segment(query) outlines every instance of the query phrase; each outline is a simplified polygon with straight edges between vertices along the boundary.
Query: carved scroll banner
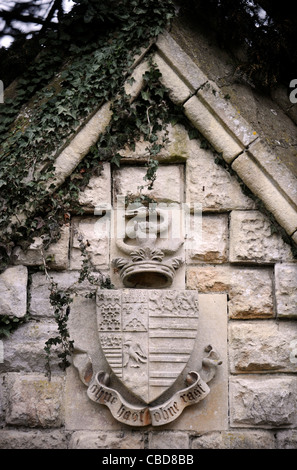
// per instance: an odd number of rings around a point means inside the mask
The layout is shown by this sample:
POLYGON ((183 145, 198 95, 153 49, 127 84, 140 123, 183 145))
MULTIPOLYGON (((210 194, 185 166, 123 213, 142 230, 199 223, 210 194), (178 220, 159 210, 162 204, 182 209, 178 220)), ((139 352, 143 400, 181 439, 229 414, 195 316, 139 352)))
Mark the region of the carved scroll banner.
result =
POLYGON ((107 406, 110 410, 114 418, 120 422, 135 426, 146 426, 150 424, 154 426, 158 426, 168 424, 177 418, 187 406, 197 403, 206 397, 210 390, 207 384, 202 380, 197 372, 193 371, 188 374, 186 381, 189 386, 176 392, 171 399, 160 405, 153 407, 146 406, 140 407, 130 404, 122 397, 120 393, 106 385, 108 381, 108 375, 103 372, 99 372, 93 379, 90 384, 87 393, 90 399, 96 402, 107 406))

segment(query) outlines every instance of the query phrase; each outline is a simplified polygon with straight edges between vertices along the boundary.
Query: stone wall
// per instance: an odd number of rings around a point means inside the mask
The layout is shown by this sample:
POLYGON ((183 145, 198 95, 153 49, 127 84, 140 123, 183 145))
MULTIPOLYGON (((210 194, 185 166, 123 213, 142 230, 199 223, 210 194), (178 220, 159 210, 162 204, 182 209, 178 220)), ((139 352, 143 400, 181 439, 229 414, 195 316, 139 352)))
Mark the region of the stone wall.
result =
MULTIPOLYGON (((216 378, 216 386, 226 379, 225 391, 203 406, 203 413, 198 414, 202 406, 199 402, 187 417, 187 426, 179 418, 172 427, 149 428, 134 428, 116 422, 106 408, 89 400, 73 366, 64 373, 53 358, 51 382, 45 375, 45 341, 57 333, 53 310, 49 302, 49 283, 39 268, 42 264, 41 240, 36 239, 27 252, 17 249, 14 254, 14 263, 0 277, 0 314, 22 318, 29 312, 30 320, 23 324, 8 338, 3 339, 3 360, 0 365, 0 448, 27 448, 78 449, 82 448, 127 449, 190 449, 297 448, 297 358, 297 265, 290 248, 273 228, 268 217, 259 210, 255 201, 244 194, 237 179, 216 163, 212 151, 201 148, 200 141, 189 139, 184 128, 176 126, 169 131, 170 142, 161 160, 153 195, 159 203, 187 203, 190 208, 197 202, 202 205, 202 239, 193 235, 189 249, 185 253, 185 265, 175 287, 197 290, 204 299, 228 299, 223 311, 227 331, 220 330, 211 320, 216 305, 209 314, 209 326, 214 337, 228 346, 224 362, 224 374, 216 378)), ((116 288, 121 288, 119 277, 111 268, 113 249, 109 221, 94 209, 103 204, 114 205, 116 195, 136 191, 144 173, 145 145, 139 144, 137 155, 123 151, 123 167, 114 169, 106 162, 101 176, 92 177, 86 189, 80 196, 80 202, 86 211, 84 216, 73 214, 68 224, 64 226, 60 240, 47 251, 52 257, 50 273, 59 286, 65 288, 77 283, 82 261, 78 233, 88 240, 88 250, 94 271, 111 277, 116 288)), ((79 285, 72 304, 69 323, 71 335, 77 346, 83 348, 96 343, 95 300, 85 295, 94 292, 94 287, 85 282, 79 285)))

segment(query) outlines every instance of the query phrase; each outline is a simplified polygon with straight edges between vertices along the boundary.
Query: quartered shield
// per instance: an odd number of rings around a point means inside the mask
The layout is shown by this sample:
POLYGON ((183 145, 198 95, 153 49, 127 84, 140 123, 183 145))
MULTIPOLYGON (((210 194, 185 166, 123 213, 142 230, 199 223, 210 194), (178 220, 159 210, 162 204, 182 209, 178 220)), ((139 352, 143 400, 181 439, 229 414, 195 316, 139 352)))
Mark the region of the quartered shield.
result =
POLYGON ((124 290, 98 290, 96 302, 97 306, 97 321, 100 343, 106 359, 115 375, 120 379, 127 389, 147 404, 151 403, 165 392, 175 381, 183 371, 191 355, 196 340, 198 323, 198 295, 196 291, 153 290, 126 289, 124 290))

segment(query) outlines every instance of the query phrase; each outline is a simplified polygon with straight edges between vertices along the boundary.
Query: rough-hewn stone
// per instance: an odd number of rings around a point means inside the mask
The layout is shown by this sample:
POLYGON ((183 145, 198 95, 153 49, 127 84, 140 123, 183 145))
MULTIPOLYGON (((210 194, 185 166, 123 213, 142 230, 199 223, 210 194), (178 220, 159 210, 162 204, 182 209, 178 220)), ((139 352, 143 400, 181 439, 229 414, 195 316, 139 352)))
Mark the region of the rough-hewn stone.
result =
POLYGON ((214 432, 195 437, 192 442, 192 449, 276 449, 276 442, 273 433, 269 431, 251 430, 243 430, 237 431, 230 431, 214 432))
POLYGON ((297 449, 297 430, 285 430, 277 433, 277 448, 280 449, 297 449))
POLYGON ((278 317, 290 317, 297 318, 297 265, 289 264, 275 264, 275 278, 276 300, 276 308, 278 317))
POLYGON ((144 437, 142 433, 130 431, 109 432, 99 431, 96 432, 92 431, 79 431, 72 434, 69 444, 69 449, 144 449, 144 437))
POLYGON ((53 375, 50 382, 44 375, 38 374, 32 374, 24 375, 16 373, 8 373, 7 378, 6 390, 7 398, 6 423, 11 425, 31 427, 53 428, 60 427, 63 423, 63 395, 64 379, 53 375))
MULTIPOLYGON (((31 321, 21 326, 8 338, 3 338, 4 358, 4 362, 0 365, 1 371, 13 372, 13 371, 25 373, 32 372, 44 373, 46 364, 46 355, 44 349, 46 341, 54 337, 58 336, 58 331, 56 323, 49 323, 31 321)), ((61 374, 61 369, 58 364, 60 360, 57 356, 57 346, 52 347, 51 366, 51 372, 61 374)))
POLYGON ((68 444, 67 435, 62 431, 55 430, 47 431, 34 430, 26 431, 13 430, 13 429, 8 430, 0 430, 0 448, 5 449, 68 449, 68 444))
POLYGON ((48 249, 43 252, 43 242, 41 237, 36 238, 26 251, 23 251, 20 247, 16 247, 13 253, 13 258, 14 264, 22 264, 28 266, 38 266, 44 263, 43 256, 46 260, 47 266, 52 269, 67 269, 69 265, 68 253, 69 247, 70 226, 64 225, 61 229, 61 235, 58 241, 50 245, 48 249))
POLYGON ((8 267, 0 276, 0 316, 3 315, 14 316, 19 318, 24 317, 27 311, 27 292, 28 272, 26 266, 17 266, 13 267, 8 267))
POLYGON ((289 245, 286 244, 278 233, 273 233, 272 227, 268 217, 258 211, 232 211, 230 222, 230 261, 236 263, 258 263, 267 264, 274 263, 278 261, 293 261, 292 253, 289 245))
POLYGON ((209 150, 203 149, 199 141, 195 139, 190 142, 191 157, 187 159, 186 172, 186 202, 192 206, 196 203, 202 204, 202 211, 217 211, 222 212, 237 209, 254 209, 255 205, 254 201, 244 194, 238 181, 226 170, 220 165, 216 163, 213 153, 209 150))
POLYGON ((201 237, 194 229, 187 242, 190 248, 187 252, 187 260, 190 265, 198 261, 210 263, 223 263, 227 261, 228 257, 228 214, 221 214, 219 215, 203 215, 202 218, 201 237))
MULTIPOLYGON (((49 300, 50 290, 50 282, 48 281, 43 273, 34 273, 31 278, 30 293, 30 298, 29 313, 34 317, 46 317, 53 318, 54 314, 54 310, 49 300)), ((52 279, 57 285, 58 289, 64 290, 68 289, 74 293, 89 294, 96 291, 97 285, 90 284, 87 280, 80 282, 78 282, 80 274, 78 271, 55 272, 51 271, 50 275, 52 279)), ((100 278, 100 274, 95 272, 91 274, 96 278, 100 278)))
POLYGON ((264 376, 246 376, 245 378, 233 377, 230 378, 230 421, 231 427, 251 427, 274 428, 284 426, 296 426, 297 420, 297 410, 296 395, 297 379, 295 376, 273 377, 266 375, 264 376))
POLYGON ((150 432, 148 438, 148 449, 189 449, 189 435, 184 432, 179 432, 177 431, 173 433, 171 432, 159 432, 150 432))
POLYGON ((230 318, 268 318, 274 316, 274 311, 272 289, 272 277, 273 273, 270 268, 255 268, 231 266, 226 265, 222 266, 202 266, 196 267, 189 267, 187 271, 187 287, 190 289, 196 289, 200 292, 227 292, 229 297, 228 304, 230 318))
POLYGON ((84 244, 86 244, 86 250, 90 258, 91 263, 95 269, 104 269, 109 267, 109 238, 110 224, 108 216, 107 214, 102 217, 74 217, 72 221, 72 241, 70 253, 70 270, 81 270, 83 261, 79 238, 81 237, 84 244))
POLYGON ((99 176, 92 176, 89 181, 85 189, 79 193, 79 203, 83 206, 86 211, 94 213, 94 209, 100 207, 105 207, 102 205, 110 206, 111 202, 111 184, 110 163, 104 163, 101 172, 99 176))
POLYGON ((231 373, 246 372, 296 372, 296 362, 291 361, 292 344, 293 340, 297 340, 297 326, 296 322, 283 322, 278 324, 268 321, 238 322, 232 322, 229 326, 229 351, 230 369, 231 373))

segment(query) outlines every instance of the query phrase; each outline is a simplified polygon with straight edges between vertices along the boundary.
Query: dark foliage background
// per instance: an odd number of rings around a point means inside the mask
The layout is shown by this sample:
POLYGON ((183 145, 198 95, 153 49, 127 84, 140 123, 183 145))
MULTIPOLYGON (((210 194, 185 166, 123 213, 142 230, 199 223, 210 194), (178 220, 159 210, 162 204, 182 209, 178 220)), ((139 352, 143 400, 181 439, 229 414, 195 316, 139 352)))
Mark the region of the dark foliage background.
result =
MULTIPOLYGON (((252 85, 264 90, 268 90, 280 83, 287 85, 297 75, 297 3, 286 0, 279 1, 271 0, 175 0, 180 15, 188 15, 199 26, 207 27, 214 32, 221 47, 230 51, 241 46, 245 51, 246 59, 238 64, 242 73, 252 85)), ((0 2, 0 6, 6 4, 0 11, 2 22, 0 37, 8 34, 16 40, 8 50, 0 49, 1 78, 6 85, 23 72, 40 50, 43 37, 52 32, 61 35, 69 35, 69 40, 84 42, 91 40, 92 35, 101 34, 123 21, 129 11, 128 0, 75 0, 75 6, 69 14, 65 13, 63 0, 44 0, 15 2, 9 1, 0 2), (40 25, 39 31, 33 31, 32 37, 28 39, 32 24, 40 25), (43 11, 46 6, 46 13, 41 17, 41 10, 43 11)))

